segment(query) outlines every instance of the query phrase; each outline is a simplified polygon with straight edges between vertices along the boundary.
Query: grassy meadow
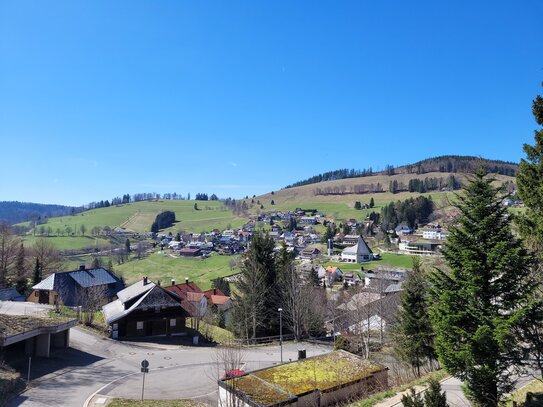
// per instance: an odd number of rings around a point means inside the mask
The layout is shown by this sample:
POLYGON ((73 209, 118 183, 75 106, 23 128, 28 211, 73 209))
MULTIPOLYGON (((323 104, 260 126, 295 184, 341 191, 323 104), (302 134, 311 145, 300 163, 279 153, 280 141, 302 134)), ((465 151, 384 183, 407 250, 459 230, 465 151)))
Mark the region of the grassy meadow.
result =
POLYGON ((81 224, 85 226, 87 236, 91 236, 91 229, 97 226, 102 228, 107 225, 112 228, 120 227, 130 232, 145 233, 150 231, 150 227, 158 213, 168 210, 176 212, 177 223, 166 231, 176 231, 181 230, 198 233, 216 228, 224 229, 229 225, 236 227, 240 226, 246 221, 242 218, 237 217, 219 201, 186 201, 161 200, 157 201, 146 201, 119 205, 85 211, 74 216, 69 216, 50 218, 47 223, 42 226, 52 229, 52 234, 56 235, 58 230, 66 235, 66 228, 70 228, 74 232, 80 233, 81 224), (196 202, 199 210, 193 209, 196 202))
POLYGON ((230 269, 230 263, 235 260, 238 256, 225 256, 213 254, 208 258, 203 259, 199 258, 175 257, 171 257, 168 251, 161 252, 157 251, 140 260, 135 259, 120 265, 114 265, 114 270, 123 276, 128 284, 133 283, 145 276, 149 277, 155 283, 158 279, 165 284, 169 285, 172 278, 180 283, 184 282, 186 277, 195 282, 203 289, 207 289, 211 288, 211 280, 216 278, 233 274, 239 271, 237 268, 230 269))

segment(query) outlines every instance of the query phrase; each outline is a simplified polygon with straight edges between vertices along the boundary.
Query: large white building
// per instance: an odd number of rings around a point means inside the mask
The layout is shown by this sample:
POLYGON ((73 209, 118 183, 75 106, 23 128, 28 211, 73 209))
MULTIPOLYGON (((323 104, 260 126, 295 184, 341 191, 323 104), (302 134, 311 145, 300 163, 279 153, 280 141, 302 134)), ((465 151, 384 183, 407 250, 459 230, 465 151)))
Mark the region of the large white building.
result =
POLYGON ((367 244, 361 236, 358 236, 358 242, 353 246, 347 247, 342 251, 341 256, 342 261, 358 263, 365 262, 369 261, 373 259, 373 253, 367 244))

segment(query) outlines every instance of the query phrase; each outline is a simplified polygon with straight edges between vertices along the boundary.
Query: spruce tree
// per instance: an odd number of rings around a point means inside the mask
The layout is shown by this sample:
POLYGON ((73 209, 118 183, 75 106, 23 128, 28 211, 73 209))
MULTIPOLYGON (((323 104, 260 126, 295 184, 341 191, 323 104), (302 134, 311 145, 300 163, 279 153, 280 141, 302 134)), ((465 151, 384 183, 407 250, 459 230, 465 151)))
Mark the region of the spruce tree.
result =
POLYGON ((440 382, 434 379, 430 379, 428 383, 429 385, 428 389, 424 393, 424 401, 425 407, 448 407, 448 405, 445 392, 442 392, 440 382))
POLYGON ((522 315, 533 294, 533 286, 527 279, 532 261, 521 241, 513 236, 510 226, 511 218, 502 203, 502 189, 492 185, 492 179, 486 178, 484 172, 479 171, 472 178, 462 194, 457 196, 456 208, 461 212, 455 224, 451 226, 449 238, 442 251, 450 270, 437 270, 432 275, 432 305, 430 313, 435 333, 435 346, 439 359, 449 373, 463 381, 467 397, 479 407, 496 407, 502 396, 511 389, 514 381, 510 368, 520 363, 520 338, 511 332, 522 323, 522 315))
MULTIPOLYGON (((525 212, 517 217, 520 231, 528 246, 536 257, 537 263, 533 275, 534 284, 538 286, 538 295, 534 296, 530 309, 525 312, 526 326, 516 332, 521 336, 526 345, 526 360, 531 360, 543 376, 543 247, 543 128, 534 131, 535 145, 524 144, 523 148, 527 159, 522 159, 516 176, 517 180, 518 195, 525 205, 525 212)), ((543 98, 539 95, 533 100, 532 112, 538 125, 543 126, 543 98)))
MULTIPOLYGON (((524 144, 523 148, 526 155, 526 159, 521 159, 519 170, 516 175, 517 180, 518 194, 525 206, 526 210, 525 214, 519 217, 520 230, 524 238, 541 258, 543 258, 543 129, 539 129, 534 132, 535 145, 524 144)), ((541 126, 543 126, 543 97, 537 96, 533 102, 532 111, 536 121, 541 126)))
POLYGON ((429 313, 429 285, 425 274, 421 266, 421 261, 419 257, 413 257, 413 268, 402 287, 401 300, 401 306, 398 312, 397 319, 397 323, 394 334, 395 340, 395 348, 400 357, 412 367, 419 378, 421 374, 420 369, 425 363, 436 359, 433 341, 434 334, 431 325, 429 313))
POLYGON ((26 260, 26 255, 23 243, 21 241, 19 249, 17 253, 15 266, 16 276, 16 287, 17 291, 24 295, 27 289, 27 285, 28 283, 27 279, 26 260))
POLYGON ((40 262, 38 258, 36 258, 36 261, 34 269, 32 282, 34 286, 35 285, 38 284, 41 280, 42 279, 41 274, 41 266, 40 262))
POLYGON ((417 394, 413 388, 410 388, 408 394, 402 396, 402 397, 401 401, 404 407, 425 407, 424 402, 420 394, 417 394))

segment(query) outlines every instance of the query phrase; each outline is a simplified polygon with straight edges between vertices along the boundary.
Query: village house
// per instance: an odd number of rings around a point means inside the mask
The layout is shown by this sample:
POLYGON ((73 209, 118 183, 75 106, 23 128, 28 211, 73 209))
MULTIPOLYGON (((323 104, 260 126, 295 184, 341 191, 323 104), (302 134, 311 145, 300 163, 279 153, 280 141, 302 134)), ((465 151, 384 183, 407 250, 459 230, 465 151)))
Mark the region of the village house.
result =
POLYGON ((403 224, 398 225, 395 229, 396 234, 400 236, 408 235, 413 233, 413 229, 406 224, 405 223, 401 223, 403 224))
POLYGON ((352 245, 356 245, 358 242, 359 235, 345 235, 342 240, 344 244, 352 246, 352 245))
POLYGON ((209 306, 215 314, 216 313, 220 312, 223 314, 224 320, 223 322, 225 326, 228 326, 231 320, 232 301, 230 297, 225 295, 219 288, 213 288, 209 290, 203 292, 207 300, 209 306))
POLYGON ((414 236, 412 240, 405 237, 401 237, 398 243, 399 252, 404 254, 419 255, 434 255, 439 254, 443 240, 423 240, 414 236))
POLYGON ((381 291, 385 290, 389 286, 393 284, 397 284, 404 281, 407 277, 407 270, 379 270, 375 271, 371 270, 365 274, 364 278, 364 282, 365 286, 377 289, 381 291))
POLYGON ((361 236, 358 236, 357 243, 353 246, 348 247, 343 250, 341 254, 341 260, 345 262, 349 262, 358 263, 365 262, 369 261, 373 259, 373 253, 365 241, 361 236))
POLYGON ((36 303, 56 305, 63 305, 71 307, 84 305, 84 302, 91 300, 101 305, 106 304, 116 297, 118 292, 124 288, 123 282, 112 272, 104 268, 86 269, 83 263, 78 270, 65 272, 57 272, 50 275, 39 283, 33 286, 31 294, 27 297, 27 301, 36 303))
POLYGON ((185 300, 157 285, 145 277, 139 281, 123 290, 118 292, 118 299, 103 306, 102 310, 106 323, 110 326, 112 338, 165 335, 182 334, 186 333, 185 320, 190 314, 190 308, 185 300))
POLYGON ((358 285, 361 281, 360 277, 355 273, 346 273, 343 278, 343 282, 349 286, 356 285, 358 285))
POLYGON ((207 311, 208 305, 207 299, 202 290, 193 282, 186 278, 185 283, 179 284, 175 284, 175 280, 172 280, 172 285, 165 288, 166 290, 175 294, 184 301, 185 301, 189 304, 188 309, 191 317, 202 318, 207 311))
POLYGON ((315 248, 304 248, 300 253, 300 258, 306 260, 313 260, 321 256, 321 252, 319 249, 315 248))
POLYGON ((301 216, 299 220, 300 223, 305 224, 314 225, 318 223, 317 218, 316 216, 301 216))
POLYGON ((328 266, 325 268, 320 265, 317 271, 318 276, 322 283, 328 287, 331 287, 334 282, 342 279, 343 273, 339 267, 332 266, 328 266))

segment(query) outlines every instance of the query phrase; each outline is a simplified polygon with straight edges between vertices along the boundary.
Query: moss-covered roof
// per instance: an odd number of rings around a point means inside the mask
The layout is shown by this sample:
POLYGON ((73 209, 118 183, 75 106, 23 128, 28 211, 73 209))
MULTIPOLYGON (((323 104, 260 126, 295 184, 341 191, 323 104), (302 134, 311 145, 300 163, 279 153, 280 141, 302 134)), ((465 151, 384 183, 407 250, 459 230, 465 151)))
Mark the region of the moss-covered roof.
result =
POLYGON ((361 380, 384 368, 347 352, 341 351, 335 351, 330 353, 298 361, 282 364, 269 368, 252 372, 242 377, 229 380, 225 382, 230 388, 234 387, 254 402, 260 405, 271 405, 286 401, 295 396, 300 396, 315 390, 326 391, 336 387, 361 380))
POLYGON ((30 331, 44 327, 53 327, 69 321, 68 319, 60 317, 59 318, 51 317, 39 317, 16 315, 12 315, 0 314, 0 337, 15 335, 30 331))

